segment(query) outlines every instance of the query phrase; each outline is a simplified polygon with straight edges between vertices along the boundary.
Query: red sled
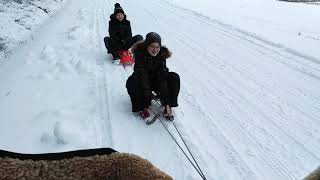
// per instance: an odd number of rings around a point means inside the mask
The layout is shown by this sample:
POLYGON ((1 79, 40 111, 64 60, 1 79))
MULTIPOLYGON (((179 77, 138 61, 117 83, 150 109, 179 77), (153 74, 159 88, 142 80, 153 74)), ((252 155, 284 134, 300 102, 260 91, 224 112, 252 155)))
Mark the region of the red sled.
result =
POLYGON ((123 51, 118 51, 118 53, 120 57, 120 63, 123 64, 128 64, 130 65, 134 63, 134 58, 132 54, 129 50, 121 50, 123 51))

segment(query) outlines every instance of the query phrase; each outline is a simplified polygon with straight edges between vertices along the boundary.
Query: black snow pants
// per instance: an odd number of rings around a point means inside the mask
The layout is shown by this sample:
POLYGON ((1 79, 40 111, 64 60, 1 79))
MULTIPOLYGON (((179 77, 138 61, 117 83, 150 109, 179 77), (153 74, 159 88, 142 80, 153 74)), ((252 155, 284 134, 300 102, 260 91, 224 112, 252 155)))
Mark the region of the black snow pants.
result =
POLYGON ((169 72, 167 78, 161 81, 148 81, 150 89, 144 87, 143 84, 138 76, 134 73, 129 77, 126 83, 126 87, 131 100, 132 106, 132 112, 137 112, 141 111, 145 108, 147 108, 151 105, 152 95, 152 91, 156 92, 160 97, 161 104, 164 106, 164 105, 168 105, 171 107, 177 107, 178 105, 178 96, 180 89, 180 78, 178 74, 174 72, 169 72))
POLYGON ((123 42, 118 40, 113 39, 110 37, 105 37, 104 40, 105 46, 107 49, 108 50, 108 54, 112 54, 116 52, 117 51, 122 50, 126 50, 130 49, 132 45, 139 41, 143 40, 143 37, 141 35, 137 35, 128 39, 123 42))

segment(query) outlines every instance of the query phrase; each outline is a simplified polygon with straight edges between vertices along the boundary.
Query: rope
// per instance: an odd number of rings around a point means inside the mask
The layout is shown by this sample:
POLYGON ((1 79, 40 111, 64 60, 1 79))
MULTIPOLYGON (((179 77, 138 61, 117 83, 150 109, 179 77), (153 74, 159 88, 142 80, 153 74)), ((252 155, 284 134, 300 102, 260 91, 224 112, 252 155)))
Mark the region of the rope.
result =
MULTIPOLYGON (((178 146, 188 160, 191 164, 193 167, 198 173, 202 178, 203 180, 207 180, 205 176, 197 162, 194 157, 185 141, 181 135, 181 134, 173 121, 172 120, 172 125, 173 123, 175 129, 179 135, 179 136, 183 142, 188 151, 192 158, 195 163, 195 164, 193 163, 189 157, 185 152, 177 141, 176 139, 169 130, 164 124, 162 120, 159 118, 160 121, 163 126, 178 146)), ((161 106, 161 105, 156 99, 152 99, 157 103, 161 106)), ((160 114, 155 112, 150 108, 153 113, 156 114, 160 114)))
POLYGON ((206 180, 205 176, 203 175, 201 170, 199 171, 198 169, 191 160, 185 152, 177 141, 172 134, 164 124, 162 120, 159 118, 160 121, 163 126, 167 131, 171 137, 175 142, 183 153, 193 167, 198 173, 201 177, 203 180, 206 180))
POLYGON ((205 180, 206 178, 204 174, 198 164, 190 150, 186 143, 182 137, 176 126, 174 122, 171 123, 174 125, 174 126, 180 137, 184 144, 191 156, 199 170, 204 178, 205 180))

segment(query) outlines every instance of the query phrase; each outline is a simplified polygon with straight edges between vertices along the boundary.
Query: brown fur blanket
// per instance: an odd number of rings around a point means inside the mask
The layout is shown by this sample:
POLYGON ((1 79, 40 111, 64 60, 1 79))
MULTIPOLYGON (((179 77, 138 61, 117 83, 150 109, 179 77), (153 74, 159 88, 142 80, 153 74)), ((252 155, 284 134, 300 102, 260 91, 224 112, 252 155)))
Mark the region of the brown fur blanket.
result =
POLYGON ((320 180, 320 165, 318 168, 314 170, 311 174, 304 178, 304 180, 320 180))
POLYGON ((35 179, 44 180, 171 180, 172 178, 154 166, 148 161, 134 154, 120 153, 108 148, 84 150, 66 152, 42 154, 23 154, 5 151, 0 151, 0 179, 15 180, 21 179, 26 180, 37 180, 35 179))

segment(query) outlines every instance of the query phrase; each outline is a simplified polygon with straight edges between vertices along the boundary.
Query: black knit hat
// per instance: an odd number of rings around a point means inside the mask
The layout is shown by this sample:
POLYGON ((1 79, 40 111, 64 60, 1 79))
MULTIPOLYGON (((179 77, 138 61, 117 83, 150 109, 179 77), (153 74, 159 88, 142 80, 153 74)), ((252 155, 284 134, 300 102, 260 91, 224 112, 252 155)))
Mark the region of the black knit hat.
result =
POLYGON ((114 7, 115 5, 115 8, 121 7, 119 3, 115 3, 114 7))
POLYGON ((122 7, 121 7, 119 3, 115 3, 114 7, 115 5, 114 11, 114 15, 118 14, 119 13, 123 13, 124 15, 124 11, 122 7))
POLYGON ((155 32, 151 32, 147 34, 146 37, 145 42, 146 46, 148 46, 152 43, 157 42, 160 44, 161 47, 161 39, 160 35, 155 32))

